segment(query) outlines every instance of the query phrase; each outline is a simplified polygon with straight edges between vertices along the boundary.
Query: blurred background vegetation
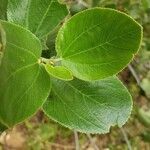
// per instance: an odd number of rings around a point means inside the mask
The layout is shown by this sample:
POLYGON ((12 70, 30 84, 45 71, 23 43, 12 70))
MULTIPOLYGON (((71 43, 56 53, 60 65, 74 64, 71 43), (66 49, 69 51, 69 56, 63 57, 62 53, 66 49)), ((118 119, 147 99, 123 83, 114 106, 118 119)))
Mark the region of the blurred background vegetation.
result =
MULTIPOLYGON (((77 133, 76 131, 71 131, 50 120, 40 111, 32 118, 24 123, 16 127, 0 134, 0 150, 39 150, 73 150, 77 149, 86 150, 150 150, 150 0, 84 0, 86 1, 80 0, 71 1, 69 0, 61 0, 61 2, 67 4, 70 11, 70 16, 85 9, 93 7, 105 7, 119 10, 126 13, 130 15, 142 25, 144 30, 144 35, 142 45, 138 53, 132 63, 118 75, 124 83, 129 90, 133 97, 133 109, 131 117, 128 121, 121 129, 117 127, 113 127, 109 133, 105 135, 93 135, 77 133)), ((59 27, 59 25, 50 35, 47 41, 48 51, 44 51, 43 54, 47 57, 54 54, 53 52, 54 48, 54 43, 59 27)))

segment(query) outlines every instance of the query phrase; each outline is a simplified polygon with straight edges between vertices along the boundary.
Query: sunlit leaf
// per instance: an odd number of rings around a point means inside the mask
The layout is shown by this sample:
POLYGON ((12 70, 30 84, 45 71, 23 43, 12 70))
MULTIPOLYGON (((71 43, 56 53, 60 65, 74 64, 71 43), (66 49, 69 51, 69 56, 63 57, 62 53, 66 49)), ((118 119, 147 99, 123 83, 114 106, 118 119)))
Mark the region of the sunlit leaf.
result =
POLYGON ((87 82, 76 79, 68 82, 54 79, 52 81, 52 92, 49 98, 44 105, 43 108, 45 112, 50 118, 71 129, 74 129, 81 132, 98 133, 104 133, 109 132, 110 127, 116 125, 120 127, 126 122, 131 112, 132 104, 131 97, 127 90, 122 84, 116 77, 112 77, 94 82, 87 82))
POLYGON ((96 80, 108 77, 118 73, 120 71, 131 61, 133 57, 137 52, 139 48, 140 42, 141 42, 142 30, 141 26, 130 17, 125 14, 118 11, 111 9, 96 8, 92 9, 89 9, 77 14, 67 21, 60 30, 57 37, 56 44, 56 48, 58 55, 62 60, 62 64, 72 71, 74 76, 83 80, 96 80))

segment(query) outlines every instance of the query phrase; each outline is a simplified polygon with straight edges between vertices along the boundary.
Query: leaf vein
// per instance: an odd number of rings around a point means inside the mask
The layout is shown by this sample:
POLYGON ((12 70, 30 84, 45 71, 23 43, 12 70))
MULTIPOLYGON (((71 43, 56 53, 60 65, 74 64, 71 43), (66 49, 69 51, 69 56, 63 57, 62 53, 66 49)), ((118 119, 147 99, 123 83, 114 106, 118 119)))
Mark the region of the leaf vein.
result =
POLYGON ((14 44, 10 42, 6 42, 9 44, 19 49, 27 52, 33 56, 34 58, 38 59, 38 58, 34 53, 29 50, 14 44))
POLYGON ((51 6, 54 1, 55 0, 51 0, 49 5, 44 14, 38 26, 37 25, 37 29, 36 29, 35 33, 36 35, 43 22, 46 17, 46 16, 48 13, 51 6))
MULTIPOLYGON (((62 103, 68 107, 73 114, 74 112, 74 116, 75 115, 79 118, 85 122, 89 123, 93 125, 101 130, 106 131, 104 130, 97 125, 90 121, 91 120, 86 120, 85 118, 80 115, 80 116, 75 112, 71 109, 70 108, 62 99, 57 93, 55 90, 55 93, 62 102, 62 103)), ((54 89, 53 90, 54 92, 54 89)))

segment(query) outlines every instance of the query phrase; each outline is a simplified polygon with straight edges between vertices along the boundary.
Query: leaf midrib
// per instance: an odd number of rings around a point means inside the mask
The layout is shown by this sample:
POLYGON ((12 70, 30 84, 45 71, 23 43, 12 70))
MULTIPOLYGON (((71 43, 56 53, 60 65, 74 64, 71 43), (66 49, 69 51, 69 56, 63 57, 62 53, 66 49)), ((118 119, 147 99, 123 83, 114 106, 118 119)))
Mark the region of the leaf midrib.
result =
MULTIPOLYGON (((8 77, 5 82, 6 82, 14 75, 18 72, 22 70, 31 66, 38 65, 38 61, 36 62, 35 60, 35 63, 29 64, 18 69, 13 72, 11 72, 11 73, 8 77)), ((34 59, 38 60, 37 56, 32 52, 29 50, 22 47, 16 45, 12 43, 7 41, 7 44, 9 44, 19 49, 20 50, 22 50, 28 53, 34 57, 32 58, 36 58, 34 59)))
POLYGON ((48 13, 51 6, 54 1, 55 0, 51 0, 49 5, 44 14, 40 22, 39 21, 39 25, 38 25, 36 30, 35 33, 36 35, 43 22, 46 17, 46 16, 48 13))
MULTIPOLYGON (((87 97, 87 98, 92 100, 93 101, 94 101, 101 106, 105 105, 107 108, 107 104, 106 106, 107 103, 104 103, 102 104, 97 101, 93 98, 89 97, 92 95, 86 95, 83 93, 78 89, 73 86, 67 82, 64 83, 66 84, 70 87, 76 91, 78 91, 82 96, 83 97, 87 97)), ((113 109, 115 108, 113 107, 112 107, 113 109)))
MULTIPOLYGON (((79 115, 71 109, 72 109, 64 102, 63 99, 57 94, 56 90, 54 90, 54 88, 53 88, 53 91, 56 95, 59 98, 64 105, 68 107, 72 113, 74 113, 76 116, 83 120, 83 121, 91 124, 94 125, 96 127, 105 132, 106 131, 106 128, 105 128, 100 125, 99 126, 93 122, 92 122, 90 120, 87 120, 83 117, 81 115, 79 115), (100 126, 103 128, 100 128, 100 126)), ((68 117, 67 117, 68 118, 68 117)), ((68 119, 67 120, 68 120, 68 119)))
POLYGON ((69 51, 69 49, 81 36, 91 30, 100 25, 101 25, 101 23, 97 23, 99 24, 94 25, 86 30, 80 33, 68 46, 62 55, 65 55, 65 51, 66 53, 68 49, 69 51))
MULTIPOLYGON (((17 98, 18 101, 21 101, 20 105, 22 102, 21 100, 32 87, 37 80, 38 77, 40 72, 40 66, 37 67, 39 67, 37 71, 36 77, 34 78, 32 83, 31 84, 25 91, 19 99, 17 98)), ((15 113, 17 114, 17 112, 15 113)), ((15 116, 15 115, 14 114, 14 116, 15 116)), ((16 116, 17 116, 18 115, 16 115, 16 116)))
MULTIPOLYGON (((111 42, 120 38, 123 38, 124 34, 123 36, 119 35, 121 36, 114 37, 113 39, 106 41, 105 42, 100 44, 93 47, 91 47, 89 48, 76 53, 66 57, 65 56, 61 56, 65 59, 67 59, 81 54, 84 53, 88 52, 95 49, 99 47, 102 47, 102 49, 104 45, 108 44, 114 47, 114 45, 117 49, 118 48, 128 51, 129 50, 122 47, 118 47, 115 45, 111 43, 111 42)), ((126 34, 128 34, 127 32, 126 34)))

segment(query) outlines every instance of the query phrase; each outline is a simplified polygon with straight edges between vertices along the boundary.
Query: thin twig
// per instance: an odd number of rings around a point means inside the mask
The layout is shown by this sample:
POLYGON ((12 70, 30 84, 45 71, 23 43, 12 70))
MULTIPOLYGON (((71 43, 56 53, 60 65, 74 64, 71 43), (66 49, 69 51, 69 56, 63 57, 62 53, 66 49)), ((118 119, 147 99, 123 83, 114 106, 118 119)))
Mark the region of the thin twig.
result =
POLYGON ((64 149, 70 149, 74 150, 74 146, 73 146, 67 145, 69 146, 65 145, 67 146, 61 144, 55 143, 49 143, 51 147, 59 148, 64 149))
POLYGON ((126 133, 124 129, 122 128, 120 128, 121 131, 125 140, 128 147, 128 150, 132 150, 132 148, 130 142, 126 133))
POLYGON ((98 146, 97 146, 93 140, 93 139, 90 134, 87 134, 87 138, 88 137, 90 142, 93 146, 95 150, 99 150, 98 146))
POLYGON ((80 150, 79 140, 77 131, 74 130, 75 143, 75 146, 76 150, 80 150))
POLYGON ((86 8, 90 8, 90 7, 86 2, 82 0, 78 0, 78 3, 85 7, 86 8))
POLYGON ((140 81, 139 77, 134 69, 130 63, 128 66, 128 67, 130 71, 134 77, 138 85, 139 87, 140 85, 140 81))

